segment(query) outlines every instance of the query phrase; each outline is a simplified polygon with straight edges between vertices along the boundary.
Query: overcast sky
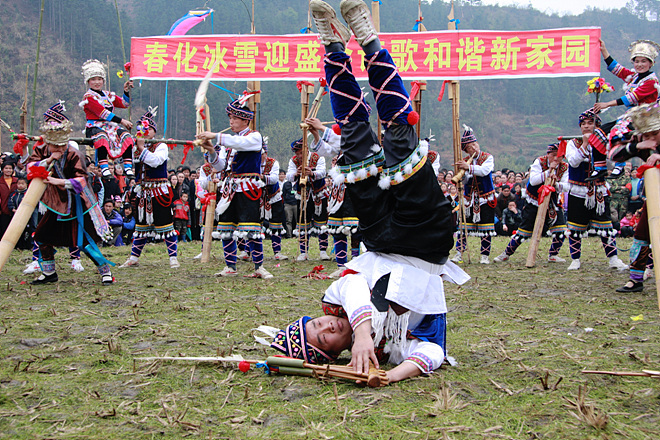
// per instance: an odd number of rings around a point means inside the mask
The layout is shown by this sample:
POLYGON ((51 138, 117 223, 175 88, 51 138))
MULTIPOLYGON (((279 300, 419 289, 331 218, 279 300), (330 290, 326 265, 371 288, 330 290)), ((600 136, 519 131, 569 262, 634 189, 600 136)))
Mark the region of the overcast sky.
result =
POLYGON ((554 12, 562 14, 578 15, 584 11, 587 7, 601 9, 619 9, 625 7, 628 0, 600 0, 596 1, 578 0, 482 0, 482 3, 492 5, 498 4, 501 6, 517 4, 524 7, 531 4, 533 8, 545 12, 554 12))

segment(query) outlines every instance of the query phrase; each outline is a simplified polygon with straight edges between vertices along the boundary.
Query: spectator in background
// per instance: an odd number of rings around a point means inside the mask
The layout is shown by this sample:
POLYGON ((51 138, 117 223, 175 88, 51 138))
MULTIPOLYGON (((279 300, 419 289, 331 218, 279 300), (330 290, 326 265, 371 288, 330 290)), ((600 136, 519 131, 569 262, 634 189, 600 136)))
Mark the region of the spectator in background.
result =
POLYGON ((190 210, 188 203, 188 193, 182 191, 181 197, 173 202, 174 220, 174 226, 178 236, 178 241, 181 242, 186 241, 188 228, 190 224, 189 214, 190 210))
POLYGON ((118 163, 116 163, 114 167, 114 173, 115 177, 117 180, 118 186, 121 193, 122 194, 124 193, 126 185, 127 185, 126 181, 126 177, 124 174, 124 170, 122 165, 118 163))
POLYGON ((115 196, 120 196, 123 194, 120 190, 117 178, 112 173, 111 175, 102 177, 102 182, 104 189, 104 200, 111 199, 115 196))
POLYGON ((625 171, 616 178, 609 180, 611 197, 610 200, 610 209, 612 213, 612 222, 620 222, 628 210, 628 200, 630 192, 630 175, 626 175, 625 171))
POLYGON ((3 156, 2 167, 2 175, 0 179, 0 238, 3 236, 10 222, 13 215, 8 206, 8 202, 10 194, 17 189, 17 179, 14 175, 15 162, 11 156, 3 156))
POLYGON ((523 207, 525 202, 523 193, 522 192, 522 184, 518 183, 515 183, 513 188, 512 193, 515 197, 515 199, 516 205, 518 210, 522 210, 523 207))
POLYGON ((502 219, 502 214, 504 210, 509 206, 509 202, 516 201, 515 195, 511 194, 511 187, 505 184, 501 186, 501 192, 496 198, 497 203, 495 207, 495 215, 500 219, 502 219))
POLYGON ((636 173, 637 172, 633 172, 629 185, 629 194, 627 210, 630 211, 635 212, 643 206, 644 200, 643 192, 644 184, 644 178, 637 178, 636 173))
POLYGON ((169 178, 170 183, 172 188, 174 198, 176 199, 180 198, 179 193, 181 185, 176 174, 172 174, 169 178))
POLYGON ((136 223, 135 218, 133 215, 133 206, 129 203, 125 203, 124 205, 122 218, 123 222, 121 235, 124 245, 131 245, 136 223))
MULTIPOLYGON (((8 207, 13 216, 23 199, 28 187, 28 180, 24 177, 17 178, 16 189, 12 192, 10 194, 8 198, 8 207)), ((15 247, 24 250, 32 249, 32 233, 35 230, 37 222, 37 210, 35 209, 15 247)))
POLYGON ((122 246, 123 244, 120 237, 122 231, 123 225, 123 221, 122 217, 114 208, 114 203, 112 199, 108 199, 104 202, 103 209, 103 213, 109 226, 111 227, 113 234, 112 239, 108 241, 107 246, 122 246))
POLYGON ((280 185, 282 185, 282 195, 284 202, 285 216, 286 220, 285 225, 286 234, 287 238, 291 238, 293 230, 296 228, 298 216, 298 203, 296 199, 296 193, 291 182, 286 179, 286 172, 280 169, 279 176, 280 185))
POLYGON ((620 234, 622 238, 628 238, 634 236, 634 230, 636 226, 639 221, 638 217, 633 215, 632 211, 628 211, 623 218, 619 221, 620 227, 620 234))
POLYGON ((505 208, 502 214, 502 235, 511 236, 518 228, 522 222, 522 213, 518 209, 515 201, 510 201, 506 210, 505 208))

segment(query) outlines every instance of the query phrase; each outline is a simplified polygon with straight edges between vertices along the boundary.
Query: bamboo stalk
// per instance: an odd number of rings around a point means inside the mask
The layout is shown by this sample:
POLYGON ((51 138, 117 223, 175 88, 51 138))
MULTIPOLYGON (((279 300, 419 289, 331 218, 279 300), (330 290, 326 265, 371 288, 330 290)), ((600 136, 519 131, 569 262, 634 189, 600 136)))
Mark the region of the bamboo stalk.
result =
POLYGON ((604 375, 625 376, 636 376, 645 377, 660 378, 660 372, 652 372, 658 374, 653 374, 650 372, 642 371, 644 372, 627 372, 611 371, 589 370, 584 370, 580 373, 587 374, 600 374, 604 375))
POLYGON ((36 95, 37 86, 38 70, 39 63, 40 45, 41 36, 42 30, 42 26, 43 16, 44 12, 45 0, 42 0, 40 14, 40 18, 38 32, 37 50, 36 55, 34 75, 31 113, 30 130, 31 131, 33 130, 34 120, 35 115, 36 95))
MULTIPOLYGON (((650 240, 652 249, 656 250, 660 250, 660 169, 654 167, 647 169, 644 173, 645 189, 647 198, 646 203, 647 215, 648 219, 650 240)), ((659 310, 660 308, 660 264, 655 264, 654 269, 656 280, 656 287, 659 310)))
MULTIPOLYGON (((534 267, 542 233, 544 228, 548 208, 551 201, 551 195, 548 195, 543 202, 539 204, 537 212, 533 231, 526 261, 526 267, 530 269, 534 267)), ((544 183, 547 186, 552 186, 555 182, 555 173, 550 173, 544 183)))

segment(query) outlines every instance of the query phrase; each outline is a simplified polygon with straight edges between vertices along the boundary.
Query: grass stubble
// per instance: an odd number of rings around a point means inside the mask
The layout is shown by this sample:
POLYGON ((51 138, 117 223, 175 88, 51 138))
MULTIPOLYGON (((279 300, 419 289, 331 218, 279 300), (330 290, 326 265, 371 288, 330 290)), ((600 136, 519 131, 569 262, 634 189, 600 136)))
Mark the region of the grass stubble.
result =
MULTIPOLYGON (((459 361, 456 367, 444 367, 429 377, 417 378, 380 389, 367 389, 348 382, 265 374, 259 370, 241 374, 235 365, 155 362, 134 362, 134 358, 150 356, 208 356, 236 354, 259 360, 274 352, 255 343, 250 331, 262 323, 280 328, 300 315, 319 315, 321 294, 331 281, 302 279, 318 262, 274 261, 267 241, 265 266, 276 276, 268 281, 245 278, 218 279, 212 275, 223 268, 221 246, 215 242, 212 262, 206 266, 191 258, 199 252, 199 243, 180 245, 181 268, 170 272, 164 244, 146 246, 138 268, 114 269, 118 282, 110 287, 100 286, 88 260, 82 274, 73 273, 61 251, 58 260, 59 284, 31 287, 21 273, 29 253, 14 251, 0 278, 0 438, 29 439, 273 438, 472 439, 660 439, 660 381, 651 378, 583 375, 581 369, 640 371, 659 368, 658 311, 654 278, 648 281, 642 294, 617 294, 613 290, 625 282, 628 274, 610 271, 598 239, 584 240, 581 271, 566 272, 567 264, 550 264, 540 255, 536 269, 524 269, 526 245, 505 264, 463 265, 473 279, 461 288, 445 283, 448 306, 448 353, 459 361)), ((109 259, 122 264, 130 248, 105 248, 109 259)), ((506 238, 494 239, 492 256, 498 255, 506 246, 506 238)), ((296 242, 284 240, 285 254, 295 255, 296 242)), ((252 263, 240 262, 239 275, 249 275, 252 263)), ((471 239, 473 262, 479 242, 471 239)), ((620 249, 629 249, 629 240, 619 240, 620 249)), ((335 262, 324 262, 328 273, 335 269, 335 262)), ((545 253, 549 244, 545 239, 540 246, 545 253)), ((340 361, 348 362, 350 353, 345 352, 340 361)), ((560 254, 568 259, 567 244, 560 254)))

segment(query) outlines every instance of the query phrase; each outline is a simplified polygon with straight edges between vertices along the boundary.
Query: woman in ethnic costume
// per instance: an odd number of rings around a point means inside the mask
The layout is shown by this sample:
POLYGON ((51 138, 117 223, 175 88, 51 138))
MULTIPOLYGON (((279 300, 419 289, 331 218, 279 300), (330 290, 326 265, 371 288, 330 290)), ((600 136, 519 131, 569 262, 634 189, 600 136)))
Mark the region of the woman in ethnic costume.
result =
MULTIPOLYGON (((637 106, 656 102, 660 88, 660 84, 655 73, 651 71, 660 48, 657 43, 647 40, 636 40, 629 45, 630 59, 633 64, 633 70, 624 67, 611 57, 602 38, 600 44, 601 53, 609 71, 624 81, 623 89, 625 93, 619 99, 603 102, 597 102, 593 109, 598 112, 611 107, 624 105, 627 109, 637 106)), ((594 145, 593 154, 593 162, 594 170, 588 179, 595 180, 606 175, 607 170, 606 157, 608 144, 594 145)), ((623 163, 617 163, 611 177, 617 177, 623 169, 623 163)), ((602 130, 607 134, 616 122, 612 122, 603 125, 602 130)))
POLYGON ((34 238, 38 243, 42 257, 41 266, 42 274, 31 284, 44 284, 58 281, 54 259, 54 246, 70 246, 77 245, 93 261, 102 277, 103 286, 114 282, 108 262, 97 247, 96 243, 112 237, 112 233, 98 205, 97 198, 87 181, 88 176, 85 165, 85 159, 79 151, 69 145, 69 140, 72 124, 62 113, 58 121, 45 122, 40 128, 44 144, 36 146, 27 163, 28 176, 41 173, 46 174, 45 168, 52 168, 52 174, 45 179, 48 184, 41 200, 41 207, 48 208, 37 226, 34 238))
POLYGON ((89 87, 80 104, 87 118, 85 136, 92 139, 96 150, 98 163, 104 177, 112 176, 112 172, 109 168, 108 158, 115 159, 122 158, 124 168, 126 176, 133 178, 134 174, 132 164, 134 142, 129 130, 133 127, 133 123, 114 114, 114 108, 128 108, 130 101, 130 90, 133 86, 132 80, 127 81, 124 85, 124 92, 121 98, 113 92, 103 90, 106 80, 106 72, 105 67, 99 60, 88 60, 81 66, 85 84, 89 87))

